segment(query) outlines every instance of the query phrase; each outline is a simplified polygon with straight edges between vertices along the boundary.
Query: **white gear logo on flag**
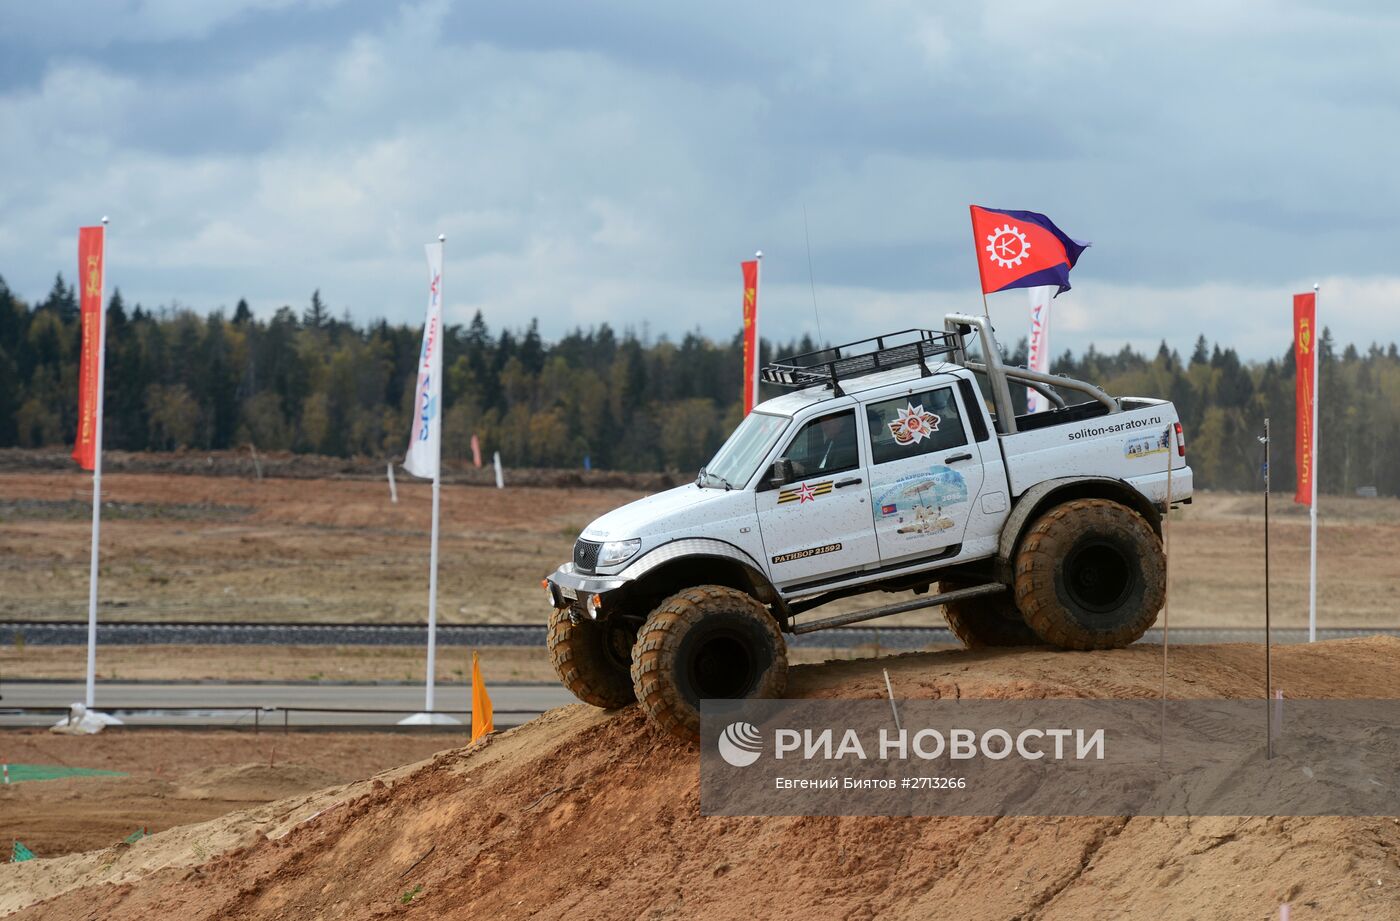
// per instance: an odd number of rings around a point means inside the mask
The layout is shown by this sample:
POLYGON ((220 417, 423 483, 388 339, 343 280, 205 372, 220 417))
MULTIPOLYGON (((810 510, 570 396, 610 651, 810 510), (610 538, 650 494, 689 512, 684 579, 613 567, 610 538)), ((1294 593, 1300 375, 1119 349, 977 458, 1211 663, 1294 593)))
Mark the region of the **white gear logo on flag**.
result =
POLYGON ((1017 266, 1027 258, 1030 245, 1025 235, 1015 226, 1006 224, 987 236, 988 243, 985 248, 992 260, 999 264, 1003 269, 1009 269, 1017 266))

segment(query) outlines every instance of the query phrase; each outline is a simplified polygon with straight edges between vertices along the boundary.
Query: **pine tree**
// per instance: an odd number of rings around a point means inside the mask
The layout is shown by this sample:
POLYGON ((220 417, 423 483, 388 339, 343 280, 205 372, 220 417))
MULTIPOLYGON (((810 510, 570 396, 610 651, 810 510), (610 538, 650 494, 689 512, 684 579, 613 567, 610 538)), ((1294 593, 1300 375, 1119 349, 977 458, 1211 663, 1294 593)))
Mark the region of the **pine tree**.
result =
POLYGON ((309 307, 303 317, 303 324, 307 329, 320 330, 325 328, 329 319, 329 312, 319 293, 317 288, 313 293, 309 307))

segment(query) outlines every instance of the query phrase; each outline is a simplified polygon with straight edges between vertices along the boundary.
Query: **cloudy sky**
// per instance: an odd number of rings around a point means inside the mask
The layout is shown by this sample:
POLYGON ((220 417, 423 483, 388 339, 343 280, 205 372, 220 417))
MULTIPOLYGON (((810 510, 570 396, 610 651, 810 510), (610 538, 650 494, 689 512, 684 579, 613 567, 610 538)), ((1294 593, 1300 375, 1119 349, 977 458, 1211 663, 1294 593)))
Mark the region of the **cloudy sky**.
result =
MULTIPOLYGON (((1283 351, 1290 292, 1321 282, 1324 319, 1344 341, 1400 340, 1400 8, 1385 3, 1123 2, 614 3, 287 2, 276 0, 103 0, 99 2, 4 2, 0 14, 0 275, 24 298, 42 298, 57 270, 72 278, 76 227, 111 214, 109 281, 146 306, 229 307, 242 295, 264 316, 287 302, 301 310, 315 287, 338 314, 421 323, 424 242, 446 233, 448 321, 464 322, 479 308, 493 328, 538 316, 546 337, 602 321, 674 336, 697 327, 715 337, 735 332, 740 301, 738 261, 764 249, 764 333, 784 337, 815 331, 814 296, 827 340, 937 322, 945 310, 980 310, 967 204, 1046 211, 1072 236, 1092 241, 1057 308, 1054 349, 1171 343, 1185 350, 1200 331, 1257 359, 1283 351)), ((1026 295, 1012 291, 990 299, 1004 339, 1024 335, 1026 295)))

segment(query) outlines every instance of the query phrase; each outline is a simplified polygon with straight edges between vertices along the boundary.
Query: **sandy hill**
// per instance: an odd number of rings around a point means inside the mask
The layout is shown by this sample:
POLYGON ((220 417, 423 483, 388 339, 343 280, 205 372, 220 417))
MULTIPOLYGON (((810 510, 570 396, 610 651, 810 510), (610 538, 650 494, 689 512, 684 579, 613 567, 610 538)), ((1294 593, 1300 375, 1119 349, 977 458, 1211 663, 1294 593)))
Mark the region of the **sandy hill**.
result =
MULTIPOLYGON (((656 735, 634 709, 607 714, 581 705, 556 710, 516 730, 365 781, 158 834, 133 846, 0 868, 0 908, 24 919, 359 919, 405 914, 426 918, 761 918, 1154 919, 1270 919, 1287 900, 1294 919, 1400 917, 1400 820, 1393 818, 703 818, 698 812, 696 751, 656 735)), ((1157 693, 1161 662, 1157 650, 1137 648, 1099 653, 945 651, 796 668, 791 693, 811 697, 871 698, 884 694, 882 668, 888 668, 898 696, 913 698, 1153 697, 1157 693)), ((1275 649, 1275 678, 1293 697, 1400 697, 1400 640, 1366 639, 1275 649)), ((1261 650, 1252 646, 1180 647, 1171 654, 1171 694, 1199 698, 1255 696, 1262 677, 1261 650)))

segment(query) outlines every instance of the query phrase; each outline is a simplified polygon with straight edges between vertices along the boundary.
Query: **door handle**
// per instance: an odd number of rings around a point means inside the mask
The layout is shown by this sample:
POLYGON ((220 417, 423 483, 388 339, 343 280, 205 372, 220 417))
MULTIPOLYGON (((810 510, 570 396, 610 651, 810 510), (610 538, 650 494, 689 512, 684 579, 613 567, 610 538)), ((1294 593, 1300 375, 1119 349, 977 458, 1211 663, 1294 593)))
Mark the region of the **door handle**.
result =
POLYGON ((861 484, 864 479, 857 477, 851 477, 838 481, 834 484, 834 488, 842 488, 861 484))
POLYGON ((973 456, 971 453, 962 453, 960 454, 952 455, 944 459, 944 464, 952 464, 967 460, 971 460, 973 456))

